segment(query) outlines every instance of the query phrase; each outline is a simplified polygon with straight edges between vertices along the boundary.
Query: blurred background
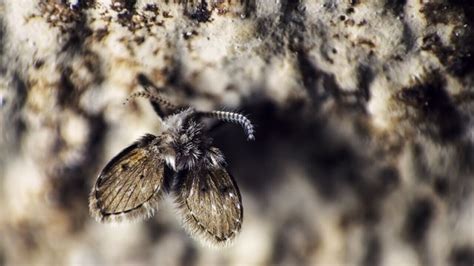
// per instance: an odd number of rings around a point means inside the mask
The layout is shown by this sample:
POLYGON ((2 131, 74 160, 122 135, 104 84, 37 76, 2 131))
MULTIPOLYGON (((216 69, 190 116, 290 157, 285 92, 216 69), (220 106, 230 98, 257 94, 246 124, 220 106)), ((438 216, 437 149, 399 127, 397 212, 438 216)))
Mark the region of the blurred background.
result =
POLYGON ((77 0, 3 0, 0 8, 0 265, 474 265, 474 5, 463 1, 427 1, 243 0, 239 1, 77 0), (248 143, 241 129, 234 125, 225 125, 212 132, 215 146, 221 149, 242 194, 244 217, 242 231, 232 246, 224 249, 211 249, 195 241, 185 233, 169 199, 163 200, 155 216, 143 222, 101 225, 89 216, 88 196, 100 171, 113 156, 145 133, 158 134, 162 122, 145 99, 122 105, 132 92, 141 90, 137 78, 142 75, 164 89, 163 93, 170 101, 204 110, 233 110, 247 115, 256 126, 256 140, 248 143))

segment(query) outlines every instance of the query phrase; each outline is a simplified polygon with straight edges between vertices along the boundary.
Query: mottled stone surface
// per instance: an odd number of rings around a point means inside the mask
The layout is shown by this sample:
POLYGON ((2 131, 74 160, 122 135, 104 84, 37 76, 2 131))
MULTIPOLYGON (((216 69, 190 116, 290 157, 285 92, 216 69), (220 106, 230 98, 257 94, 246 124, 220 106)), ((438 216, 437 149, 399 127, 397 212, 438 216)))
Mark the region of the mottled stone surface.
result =
POLYGON ((267 264, 306 265, 473 265, 474 258, 474 4, 458 0, 353 1, 285 0, 200 1, 108 0, 3 0, 0 4, 0 264, 76 264, 243 265, 267 264), (139 74, 167 90, 163 93, 175 102, 206 110, 218 109, 241 110, 256 123, 256 142, 246 142, 241 130, 229 125, 214 131, 215 145, 221 148, 242 191, 244 218, 242 234, 230 249, 211 250, 190 239, 179 224, 170 202, 164 201, 157 215, 145 222, 114 226, 96 223, 88 214, 87 196, 98 173, 110 158, 143 134, 160 132, 160 121, 146 101, 140 100, 128 105, 121 104, 131 92, 139 90, 139 74))

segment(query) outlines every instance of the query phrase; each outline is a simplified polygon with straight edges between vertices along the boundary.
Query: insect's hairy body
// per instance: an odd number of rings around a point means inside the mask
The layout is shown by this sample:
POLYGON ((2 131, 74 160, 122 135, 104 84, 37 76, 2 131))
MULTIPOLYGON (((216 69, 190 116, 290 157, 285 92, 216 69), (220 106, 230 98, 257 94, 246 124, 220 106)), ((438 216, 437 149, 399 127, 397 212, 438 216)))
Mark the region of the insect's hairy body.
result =
MULTIPOLYGON (((119 153, 102 170, 90 194, 89 203, 91 215, 102 222, 144 219, 152 216, 158 207, 159 200, 167 191, 173 197, 185 228, 192 236, 212 246, 220 246, 229 244, 240 230, 243 216, 240 193, 236 183, 225 168, 224 158, 220 150, 212 145, 212 139, 208 137, 206 128, 200 118, 208 117, 241 125, 247 134, 247 139, 253 139, 254 128, 249 119, 240 114, 220 111, 201 112, 188 108, 164 117, 162 134, 157 135, 147 134, 119 153)), ((131 95, 137 97, 145 97, 151 100, 154 108, 161 110, 160 102, 169 107, 173 105, 157 95, 152 95, 145 92, 140 92, 131 95)))
POLYGON ((216 148, 211 146, 213 140, 203 133, 204 125, 200 122, 195 120, 192 116, 194 114, 194 110, 190 108, 174 115, 169 116, 164 122, 165 130, 163 137, 166 146, 172 147, 165 156, 167 164, 176 171, 189 170, 197 170, 212 165, 215 167, 223 167, 224 159, 222 153, 216 148))

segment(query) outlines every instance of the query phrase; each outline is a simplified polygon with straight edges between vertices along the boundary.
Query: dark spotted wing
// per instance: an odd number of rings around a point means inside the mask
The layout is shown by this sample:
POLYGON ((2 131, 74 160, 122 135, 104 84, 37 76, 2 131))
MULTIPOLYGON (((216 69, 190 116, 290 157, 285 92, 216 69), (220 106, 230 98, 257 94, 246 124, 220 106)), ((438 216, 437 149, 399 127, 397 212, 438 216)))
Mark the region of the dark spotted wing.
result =
POLYGON ((191 171, 183 172, 178 175, 178 181, 174 189, 179 209, 183 217, 184 225, 188 232, 197 239, 214 246, 219 246, 226 245, 233 240, 240 230, 243 216, 243 212, 240 193, 236 183, 224 168, 211 168, 198 171, 191 171))
POLYGON ((90 195, 89 204, 91 215, 99 221, 118 221, 128 219, 142 219, 152 216, 157 206, 159 197, 163 183, 165 163, 163 158, 160 156, 157 145, 159 141, 158 137, 148 134, 133 144, 122 151, 110 161, 102 171, 99 176, 90 195))

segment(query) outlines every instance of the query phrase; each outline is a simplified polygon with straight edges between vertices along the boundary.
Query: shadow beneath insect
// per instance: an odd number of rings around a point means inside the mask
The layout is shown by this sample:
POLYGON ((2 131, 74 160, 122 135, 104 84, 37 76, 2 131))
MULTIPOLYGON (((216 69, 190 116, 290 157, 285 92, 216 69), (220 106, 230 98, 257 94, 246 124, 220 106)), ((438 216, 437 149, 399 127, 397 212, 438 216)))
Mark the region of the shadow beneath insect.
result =
MULTIPOLYGON (((269 101, 258 101, 242 107, 256 126, 256 140, 251 142, 245 141, 245 136, 230 124, 214 132, 214 144, 222 150, 228 164, 228 169, 234 176, 241 190, 251 194, 263 215, 276 208, 279 203, 271 202, 275 194, 281 186, 292 182, 291 167, 297 166, 305 173, 308 183, 312 185, 317 197, 333 207, 342 197, 354 197, 360 209, 354 211, 345 219, 351 222, 357 221, 368 226, 380 220, 378 211, 381 203, 376 199, 383 199, 399 182, 398 171, 388 167, 381 167, 363 152, 359 152, 348 137, 342 137, 337 131, 342 130, 328 124, 327 119, 317 115, 318 111, 307 105, 296 104, 287 108, 281 108, 269 101), (371 175, 367 175, 367 169, 376 169, 371 175)), ((276 237, 273 243, 272 263, 283 263, 308 264, 309 254, 318 249, 320 232, 315 232, 314 221, 310 221, 304 215, 305 207, 301 206, 302 210, 293 210, 280 220, 273 220, 272 225, 276 230, 276 237)), ((367 261, 377 262, 378 254, 368 254, 367 261)), ((317 203, 305 202, 310 206, 317 203)), ((282 201, 293 201, 289 198, 282 201)), ((340 226, 344 226, 343 220, 340 226)))
POLYGON ((220 128, 218 132, 214 132, 214 144, 222 150, 226 157, 229 169, 241 187, 259 198, 267 192, 272 190, 272 186, 285 178, 285 169, 290 161, 297 161, 304 171, 308 172, 312 183, 320 196, 328 200, 337 199, 341 186, 351 186, 360 181, 359 168, 363 161, 353 151, 349 144, 335 137, 324 121, 301 108, 293 107, 286 109, 280 109, 274 104, 267 101, 243 107, 256 126, 256 141, 246 142, 243 134, 231 126, 220 128))
MULTIPOLYGON (((263 216, 278 209, 279 202, 270 202, 275 199, 274 194, 285 184, 292 181, 292 167, 297 166, 304 172, 318 197, 331 202, 337 199, 345 187, 351 186, 355 183, 360 182, 360 176, 358 170, 360 160, 352 151, 350 146, 334 136, 324 120, 317 117, 313 111, 299 105, 291 106, 284 109, 269 101, 261 101, 242 107, 256 126, 256 141, 246 142, 243 134, 231 125, 225 126, 214 132, 214 144, 223 151, 229 168, 241 190, 251 194, 263 216)), ((314 222, 309 221, 304 215, 305 207, 301 206, 302 210, 293 210, 278 219, 272 221, 272 225, 276 230, 275 240, 273 244, 271 262, 277 264, 309 264, 308 255, 319 247, 319 237, 320 233, 315 231, 314 222)), ((289 198, 282 201, 290 201, 295 200, 289 198)), ((306 202, 310 206, 316 203, 306 202)))

